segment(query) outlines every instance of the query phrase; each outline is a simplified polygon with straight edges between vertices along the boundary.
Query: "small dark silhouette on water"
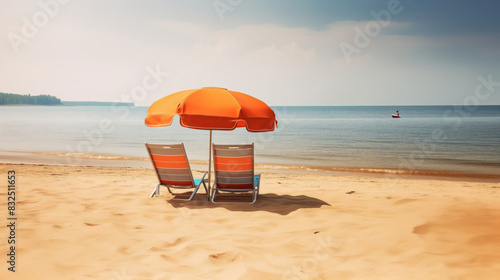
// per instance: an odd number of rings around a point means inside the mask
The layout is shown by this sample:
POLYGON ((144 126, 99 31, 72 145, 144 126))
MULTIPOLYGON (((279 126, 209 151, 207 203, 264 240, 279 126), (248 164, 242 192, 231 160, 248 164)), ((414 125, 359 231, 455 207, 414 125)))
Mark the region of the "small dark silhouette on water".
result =
POLYGON ((402 116, 399 114, 399 110, 398 112, 397 110, 395 115, 390 115, 394 118, 399 118, 402 116))

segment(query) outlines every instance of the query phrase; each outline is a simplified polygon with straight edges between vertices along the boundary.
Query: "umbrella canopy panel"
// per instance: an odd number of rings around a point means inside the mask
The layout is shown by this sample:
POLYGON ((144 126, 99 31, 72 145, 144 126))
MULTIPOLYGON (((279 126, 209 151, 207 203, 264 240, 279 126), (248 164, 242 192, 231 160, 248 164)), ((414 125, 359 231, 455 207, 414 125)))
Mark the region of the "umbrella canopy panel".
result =
POLYGON ((153 103, 149 109, 145 120, 145 124, 152 127, 165 126, 171 125, 175 115, 179 115, 181 125, 189 128, 209 130, 232 130, 238 127, 246 127, 249 132, 260 132, 273 131, 277 124, 274 112, 269 106, 260 100, 249 95, 240 92, 232 91, 223 88, 209 87, 204 87, 206 88, 181 91, 167 96, 153 103))

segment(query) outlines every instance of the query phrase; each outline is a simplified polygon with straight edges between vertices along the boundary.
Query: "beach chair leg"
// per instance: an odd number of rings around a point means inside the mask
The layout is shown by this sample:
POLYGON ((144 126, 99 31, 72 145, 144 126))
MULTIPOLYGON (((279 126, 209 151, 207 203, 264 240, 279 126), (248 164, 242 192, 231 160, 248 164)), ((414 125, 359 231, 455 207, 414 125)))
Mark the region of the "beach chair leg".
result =
POLYGON ((186 200, 191 201, 197 193, 199 189, 199 187, 203 184, 205 183, 203 181, 199 181, 201 182, 196 186, 191 195, 189 199, 186 200))
POLYGON ((208 198, 208 201, 210 201, 210 195, 208 191, 207 187, 204 180, 203 182, 202 182, 202 183, 205 190, 205 192, 208 198))
POLYGON ((215 203, 215 200, 214 202, 216 191, 217 191, 215 186, 214 185, 212 191, 211 189, 211 194, 209 196, 209 201, 212 201, 210 202, 215 203))
POLYGON ((208 193, 207 184, 204 183, 207 182, 208 184, 208 179, 205 179, 206 175, 207 177, 208 172, 205 172, 205 175, 204 173, 202 178, 201 176, 201 181, 203 184, 204 189, 205 187, 205 193, 209 194, 208 193))
POLYGON ((159 196, 160 193, 159 188, 160 184, 158 183, 155 188, 153 192, 151 193, 150 197, 159 196))
POLYGON ((205 178, 208 173, 206 172, 205 172, 201 179, 201 181, 205 190, 205 192, 207 195, 209 199, 208 200, 210 201, 209 189, 208 191, 206 181, 208 184, 208 179, 205 179, 205 178))
POLYGON ((197 192, 197 187, 194 192, 193 190, 193 192, 189 198, 188 200, 187 198, 187 201, 191 201, 193 199, 197 192))

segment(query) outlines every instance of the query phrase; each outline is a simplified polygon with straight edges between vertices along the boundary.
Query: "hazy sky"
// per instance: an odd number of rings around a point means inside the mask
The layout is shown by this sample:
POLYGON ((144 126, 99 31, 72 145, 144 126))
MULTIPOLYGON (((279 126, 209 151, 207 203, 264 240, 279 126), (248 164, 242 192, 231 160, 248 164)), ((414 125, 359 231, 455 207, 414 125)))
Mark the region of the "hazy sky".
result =
POLYGON ((64 100, 130 101, 142 105, 148 105, 166 95, 177 91, 208 86, 219 86, 253 95, 272 105, 387 105, 500 104, 500 1, 425 0, 341 0, 273 0, 144 0, 140 1, 114 0, 46 0, 34 1, 0 0, 0 92, 56 95, 64 100))

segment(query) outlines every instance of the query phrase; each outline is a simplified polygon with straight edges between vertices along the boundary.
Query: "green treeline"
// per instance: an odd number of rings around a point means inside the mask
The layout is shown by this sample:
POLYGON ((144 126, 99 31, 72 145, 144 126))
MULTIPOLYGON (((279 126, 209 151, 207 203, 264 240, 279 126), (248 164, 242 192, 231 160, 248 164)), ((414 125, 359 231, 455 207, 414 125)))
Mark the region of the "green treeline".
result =
POLYGON ((61 100, 54 96, 48 95, 44 95, 32 96, 29 94, 25 95, 6 93, 0 93, 0 105, 10 105, 14 104, 29 105, 62 105, 61 100))

